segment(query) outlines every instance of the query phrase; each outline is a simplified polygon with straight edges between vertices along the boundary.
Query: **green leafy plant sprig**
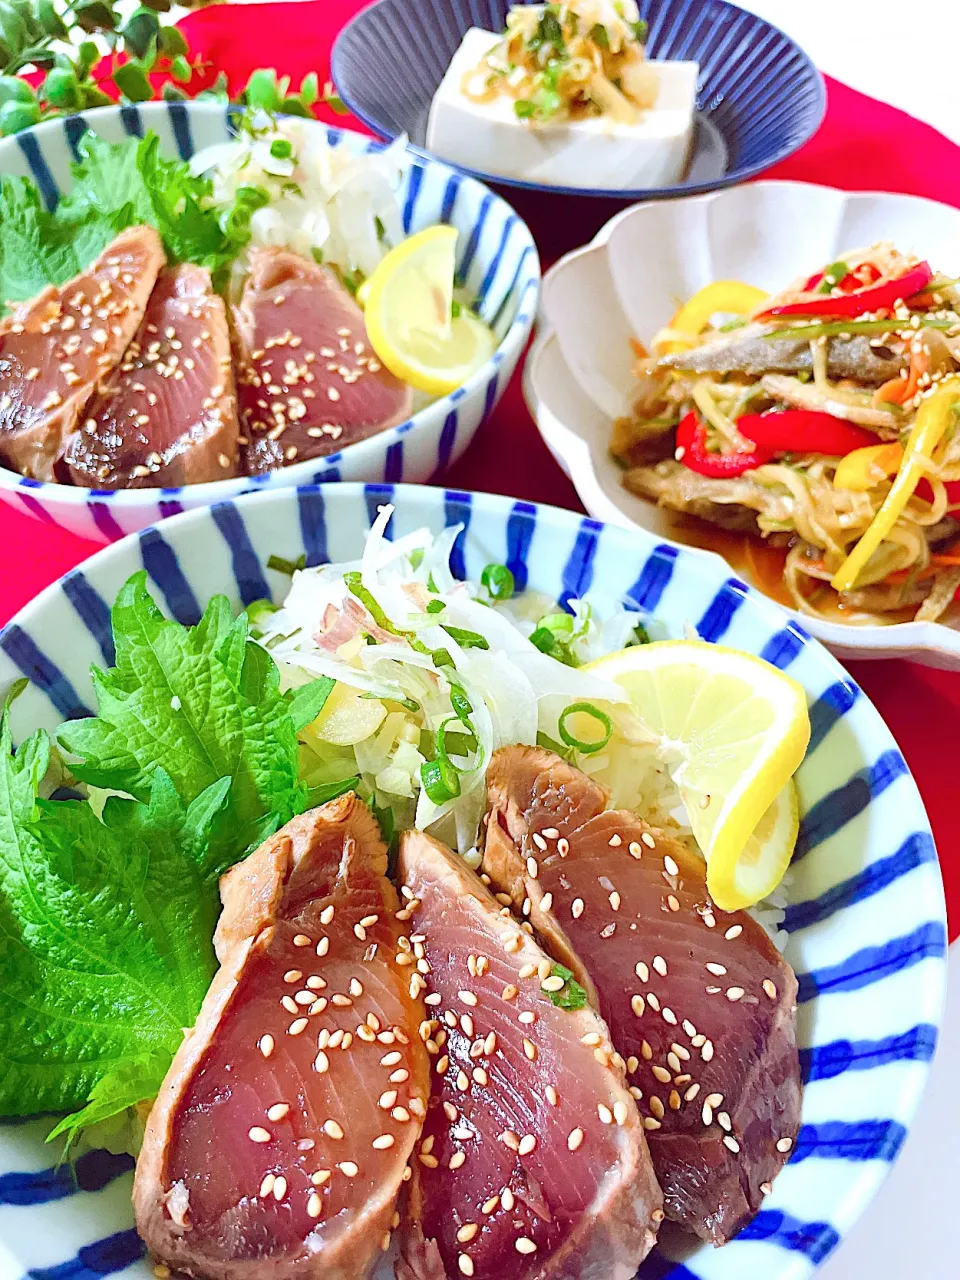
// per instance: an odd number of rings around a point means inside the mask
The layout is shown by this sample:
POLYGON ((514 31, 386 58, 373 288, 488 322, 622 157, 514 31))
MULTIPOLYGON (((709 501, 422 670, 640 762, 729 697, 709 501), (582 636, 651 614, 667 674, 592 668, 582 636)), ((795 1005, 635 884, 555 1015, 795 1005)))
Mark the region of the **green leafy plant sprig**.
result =
MULTIPOLYGON (((206 66, 192 55, 182 31, 160 17, 171 9, 172 0, 146 0, 126 19, 112 0, 0 0, 0 135, 11 135, 51 117, 111 104, 119 92, 121 102, 142 103, 159 96, 168 101, 195 97, 227 101, 227 78, 221 74, 212 86, 192 95, 188 87, 206 66), (158 93, 149 77, 162 74, 164 82, 158 93), (35 71, 35 84, 22 77, 35 71)), ((329 85, 322 92, 316 73, 307 74, 297 91, 291 91, 290 77, 279 77, 273 68, 254 71, 236 101, 270 111, 306 116, 321 99, 337 112, 345 110, 329 85)))

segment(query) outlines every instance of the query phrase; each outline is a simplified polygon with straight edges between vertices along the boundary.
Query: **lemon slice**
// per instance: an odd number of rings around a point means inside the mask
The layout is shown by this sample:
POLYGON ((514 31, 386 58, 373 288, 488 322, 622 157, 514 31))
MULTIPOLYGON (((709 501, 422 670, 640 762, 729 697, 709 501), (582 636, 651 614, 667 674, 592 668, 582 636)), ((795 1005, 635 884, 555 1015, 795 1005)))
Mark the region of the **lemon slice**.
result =
POLYGON ((693 833, 707 861, 709 891, 720 909, 734 910, 753 905, 772 891, 783 877, 796 837, 796 808, 780 797, 803 759, 811 731, 805 693, 797 682, 763 660, 734 650, 700 641, 668 641, 633 647, 597 660, 586 669, 620 685, 630 697, 636 715, 658 743, 660 754, 678 787, 693 833))
POLYGON ((752 905, 766 897, 780 884, 790 865, 799 830, 799 798, 795 782, 791 780, 772 803, 747 841, 734 869, 734 888, 744 905, 752 905))
POLYGON ((454 317, 453 298, 457 229, 440 225, 429 228, 403 241, 387 255, 363 287, 366 325, 370 342, 379 359, 396 376, 421 391, 437 396, 452 393, 495 352, 497 341, 495 335, 476 315, 464 308, 454 317))

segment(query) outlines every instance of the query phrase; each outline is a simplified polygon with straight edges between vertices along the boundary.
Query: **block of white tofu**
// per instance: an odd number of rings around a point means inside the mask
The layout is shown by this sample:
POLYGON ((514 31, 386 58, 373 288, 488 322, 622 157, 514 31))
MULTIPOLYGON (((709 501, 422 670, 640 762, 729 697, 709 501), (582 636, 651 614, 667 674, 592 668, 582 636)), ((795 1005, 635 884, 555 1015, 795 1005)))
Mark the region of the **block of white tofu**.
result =
POLYGON ((426 148, 441 159, 466 168, 540 184, 615 191, 675 185, 682 180, 687 169, 694 122, 698 64, 694 62, 650 62, 660 81, 656 105, 641 113, 637 123, 627 124, 602 116, 571 122, 533 125, 517 118, 510 95, 498 95, 489 102, 477 103, 463 93, 463 85, 500 38, 492 33, 473 27, 465 35, 434 98, 428 121, 426 148))

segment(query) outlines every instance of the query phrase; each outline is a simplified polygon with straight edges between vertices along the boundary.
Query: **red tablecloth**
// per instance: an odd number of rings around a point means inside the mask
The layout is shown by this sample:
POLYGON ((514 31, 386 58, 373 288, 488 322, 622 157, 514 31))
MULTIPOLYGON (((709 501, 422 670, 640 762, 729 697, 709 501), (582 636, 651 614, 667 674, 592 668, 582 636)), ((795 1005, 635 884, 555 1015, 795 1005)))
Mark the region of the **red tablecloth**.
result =
MULTIPOLYGON (((803 150, 767 175, 856 189, 888 190, 928 196, 960 207, 960 150, 934 130, 833 80, 828 81, 828 114, 820 132, 803 150)), ((960 815, 951 793, 958 754, 952 743, 952 727, 960 722, 960 677, 901 662, 853 663, 850 670, 881 711, 898 740, 926 802, 939 848, 951 915, 951 938, 960 934, 960 862, 956 851, 960 830, 960 815)), ((329 75, 329 50, 336 32, 361 6, 358 0, 309 0, 304 3, 209 7, 189 16, 181 24, 194 51, 216 70, 223 69, 236 89, 256 67, 274 66, 297 84, 308 71, 317 71, 322 84, 329 75)), ((516 377, 493 417, 446 480, 453 485, 580 509, 576 493, 549 455, 528 415, 516 377)), ((56 531, 4 506, 0 508, 0 624, 43 587, 96 550, 96 545, 56 531)), ((507 193, 536 235, 546 264, 591 237, 615 210, 610 202, 507 193)), ((325 111, 328 122, 344 125, 344 119, 325 111)))

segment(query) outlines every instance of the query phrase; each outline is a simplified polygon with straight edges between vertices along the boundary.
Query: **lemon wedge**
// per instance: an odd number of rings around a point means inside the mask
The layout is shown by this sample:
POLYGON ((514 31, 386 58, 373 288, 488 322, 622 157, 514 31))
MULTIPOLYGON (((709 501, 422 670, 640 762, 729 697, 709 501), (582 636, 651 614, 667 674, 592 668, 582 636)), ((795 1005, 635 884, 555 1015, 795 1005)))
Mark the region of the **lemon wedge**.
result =
POLYGON ((797 833, 798 809, 791 779, 802 760, 811 734, 805 691, 796 681, 757 657, 701 641, 667 641, 633 647, 594 661, 586 669, 620 685, 630 698, 635 714, 654 739, 681 795, 693 833, 707 861, 708 889, 719 908, 733 911, 755 904, 777 887, 788 865, 797 833))
POLYGON ((391 250, 362 288, 368 337, 378 358, 393 374, 417 389, 436 396, 452 393, 496 351, 497 339, 487 325, 466 308, 458 310, 454 305, 455 252, 458 233, 453 227, 438 224, 410 237, 391 250))

